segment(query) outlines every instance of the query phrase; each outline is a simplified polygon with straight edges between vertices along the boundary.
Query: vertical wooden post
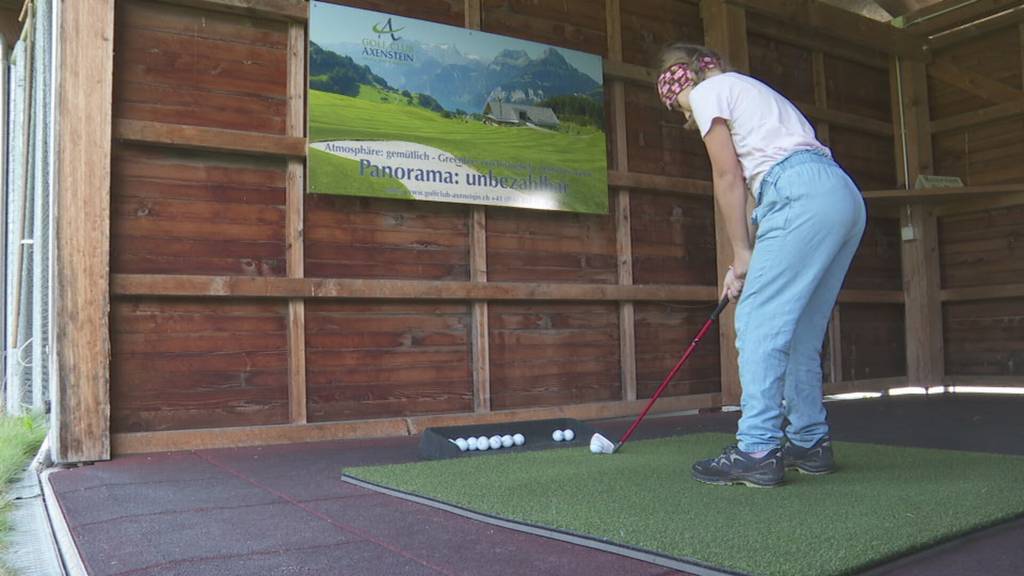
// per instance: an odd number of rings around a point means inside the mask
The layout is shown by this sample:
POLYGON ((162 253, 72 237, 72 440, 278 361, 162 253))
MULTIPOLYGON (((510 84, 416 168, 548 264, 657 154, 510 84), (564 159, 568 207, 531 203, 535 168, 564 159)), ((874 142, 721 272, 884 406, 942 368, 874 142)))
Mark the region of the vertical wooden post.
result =
MULTIPOLYGON (((839 307, 837 303, 833 310, 828 329, 829 347, 830 383, 837 383, 842 381, 842 349, 839 307)), ((819 50, 815 50, 812 55, 813 76, 815 105, 823 109, 828 109, 827 81, 825 68, 824 53, 819 50)), ((817 139, 826 146, 830 146, 831 133, 829 123, 821 121, 815 121, 815 127, 817 139)))
MULTIPOLYGON (((472 367, 474 386, 474 412, 489 412, 491 407, 489 360, 489 334, 488 305, 487 301, 473 301, 472 306, 472 367)), ((470 280, 474 282, 487 282, 486 219, 486 209, 482 206, 475 206, 470 209, 470 280)), ((479 30, 482 26, 481 0, 465 0, 465 26, 470 29, 479 30)))
MULTIPOLYGON (((732 68, 742 72, 749 72, 749 66, 745 11, 741 8, 727 3, 723 0, 702 0, 700 6, 705 35, 705 44, 718 52, 732 68)), ((736 335, 734 322, 735 306, 728 306, 720 317, 718 324, 720 338, 721 390, 723 404, 734 405, 739 403, 741 396, 741 388, 738 370, 738 353, 735 346, 736 335)), ((719 291, 723 289, 722 280, 733 259, 732 249, 726 233, 724 221, 716 204, 715 213, 716 247, 719 291)))
POLYGON ((64 463, 110 459, 110 395, 109 282, 111 150, 114 18, 114 0, 96 0, 88 2, 64 1, 54 6, 59 12, 59 83, 57 129, 55 212, 55 268, 53 292, 54 374, 53 420, 56 424, 51 433, 54 460, 64 463))
MULTIPOLYGON (((905 296, 905 318, 907 369, 908 384, 915 386, 941 385, 944 374, 944 359, 940 289, 937 218, 932 210, 921 204, 906 205, 901 215, 903 285, 905 296)), ((898 180, 908 189, 912 189, 919 174, 931 174, 933 160, 928 108, 926 68, 924 63, 903 60, 894 56, 892 64, 894 120, 899 163, 898 180)))
MULTIPOLYGON (((307 423, 306 357, 305 334, 305 308, 303 299, 289 299, 288 339, 289 343, 289 418, 291 423, 307 423)), ((289 278, 304 278, 304 227, 305 165, 302 159, 288 159, 286 189, 287 274, 289 278)), ((288 106, 286 114, 286 132, 288 136, 305 137, 306 51, 306 32, 304 24, 290 23, 289 28, 288 59, 288 106)))
MULTIPOLYGON (((633 302, 619 302, 620 365, 621 373, 622 399, 628 401, 637 400, 635 329, 635 310, 633 302)), ((631 233, 630 192, 624 188, 614 192, 618 281, 620 285, 633 285, 631 233)), ((615 139, 614 164, 616 169, 623 172, 628 171, 628 140, 626 118, 625 85, 622 80, 613 80, 611 85, 615 139)), ((608 47, 608 61, 622 62, 621 0, 606 0, 606 12, 608 47)))

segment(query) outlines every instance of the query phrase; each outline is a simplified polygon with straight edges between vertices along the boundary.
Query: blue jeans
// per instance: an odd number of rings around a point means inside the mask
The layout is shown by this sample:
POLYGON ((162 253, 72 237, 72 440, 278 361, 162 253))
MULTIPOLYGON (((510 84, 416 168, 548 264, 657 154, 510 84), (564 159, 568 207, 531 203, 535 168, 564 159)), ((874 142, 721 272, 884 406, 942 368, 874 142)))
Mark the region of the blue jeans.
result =
POLYGON ((831 312, 865 227, 865 209, 861 194, 850 178, 832 159, 819 152, 801 151, 788 156, 770 169, 761 184, 752 220, 759 226, 751 262, 735 315, 736 343, 739 354, 739 373, 742 387, 741 416, 737 436, 739 448, 747 453, 768 450, 781 446, 783 418, 790 420, 784 434, 795 444, 807 448, 829 432, 822 394, 821 348, 831 312))

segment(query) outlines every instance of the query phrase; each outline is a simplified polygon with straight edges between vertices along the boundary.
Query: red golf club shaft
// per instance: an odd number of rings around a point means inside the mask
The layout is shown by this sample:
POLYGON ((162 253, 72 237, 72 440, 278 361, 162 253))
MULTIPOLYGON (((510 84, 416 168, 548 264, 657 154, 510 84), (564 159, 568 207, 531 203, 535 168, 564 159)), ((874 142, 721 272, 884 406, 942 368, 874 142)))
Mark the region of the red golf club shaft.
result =
POLYGON ((688 359, 696 347, 712 326, 729 302, 728 296, 723 297, 718 306, 689 345, 684 354, 654 393, 647 404, 644 409, 619 441, 616 450, 620 447, 628 440, 652 407, 667 386, 688 359))

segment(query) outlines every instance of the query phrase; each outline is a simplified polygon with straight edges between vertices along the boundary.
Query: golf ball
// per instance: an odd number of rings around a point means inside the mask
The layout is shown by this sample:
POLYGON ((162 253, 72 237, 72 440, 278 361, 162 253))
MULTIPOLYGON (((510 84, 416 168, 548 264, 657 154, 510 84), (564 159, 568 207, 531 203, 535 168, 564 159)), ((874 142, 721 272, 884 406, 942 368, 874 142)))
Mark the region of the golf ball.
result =
POLYGON ((562 430, 555 430, 552 434, 552 439, 557 442, 561 442, 564 438, 564 434, 562 430))
POLYGON ((522 446, 525 442, 525 438, 522 434, 518 433, 512 436, 513 443, 517 446, 522 446))
POLYGON ((454 442, 458 447, 460 451, 465 451, 468 449, 468 445, 467 440, 464 440, 466 439, 459 437, 461 438, 457 438, 454 442))
POLYGON ((485 436, 481 436, 477 438, 478 450, 487 450, 490 446, 489 442, 489 438, 485 436))
POLYGON ((502 447, 502 442, 500 436, 493 436, 489 438, 489 445, 490 449, 498 449, 502 447))
POLYGON ((564 440, 568 442, 572 441, 575 437, 575 435, 574 431, 570 429, 567 429, 563 431, 563 436, 564 440))
POLYGON ((600 454, 601 452, 601 447, 595 443, 590 444, 590 451, 595 454, 600 454))
POLYGON ((471 437, 466 440, 467 444, 468 450, 473 451, 478 450, 478 443, 476 437, 471 437))
POLYGON ((507 448, 513 446, 514 442, 512 435, 505 435, 501 437, 501 447, 507 448))

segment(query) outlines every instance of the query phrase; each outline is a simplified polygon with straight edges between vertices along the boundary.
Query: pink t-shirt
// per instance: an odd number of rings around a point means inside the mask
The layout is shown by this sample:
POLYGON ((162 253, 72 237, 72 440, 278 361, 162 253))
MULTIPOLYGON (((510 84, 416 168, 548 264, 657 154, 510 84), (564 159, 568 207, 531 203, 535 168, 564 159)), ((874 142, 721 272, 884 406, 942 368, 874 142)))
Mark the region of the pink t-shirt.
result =
POLYGON ((771 167, 792 153, 800 150, 817 149, 831 156, 830 151, 816 139, 813 128, 801 113, 792 103, 765 84, 751 77, 738 73, 728 72, 708 78, 692 89, 690 103, 694 119, 700 130, 702 137, 707 135, 715 118, 720 117, 726 121, 731 133, 734 146, 750 191, 755 197, 762 178, 771 167))

